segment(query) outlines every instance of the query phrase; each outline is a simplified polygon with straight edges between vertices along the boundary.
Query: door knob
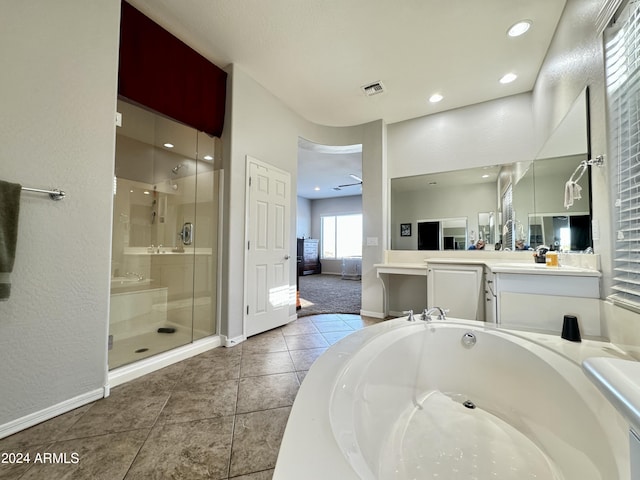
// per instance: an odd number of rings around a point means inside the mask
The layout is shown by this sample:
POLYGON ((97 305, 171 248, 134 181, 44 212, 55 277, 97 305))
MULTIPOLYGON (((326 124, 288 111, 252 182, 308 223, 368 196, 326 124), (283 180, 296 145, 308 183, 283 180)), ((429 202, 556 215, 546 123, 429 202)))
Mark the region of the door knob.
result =
POLYGON ((286 260, 290 259, 290 254, 289 256, 288 254, 284 256, 285 261, 286 260))

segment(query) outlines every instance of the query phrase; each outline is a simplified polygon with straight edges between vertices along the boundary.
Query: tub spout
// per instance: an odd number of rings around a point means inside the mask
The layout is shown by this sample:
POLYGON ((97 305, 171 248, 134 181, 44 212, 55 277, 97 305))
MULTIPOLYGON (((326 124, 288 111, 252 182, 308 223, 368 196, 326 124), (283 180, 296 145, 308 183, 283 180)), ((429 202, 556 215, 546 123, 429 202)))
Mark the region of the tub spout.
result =
POLYGON ((432 320, 432 315, 437 312, 438 313, 437 320, 446 320, 446 312, 448 311, 438 306, 423 310, 421 316, 421 320, 428 322, 432 320))

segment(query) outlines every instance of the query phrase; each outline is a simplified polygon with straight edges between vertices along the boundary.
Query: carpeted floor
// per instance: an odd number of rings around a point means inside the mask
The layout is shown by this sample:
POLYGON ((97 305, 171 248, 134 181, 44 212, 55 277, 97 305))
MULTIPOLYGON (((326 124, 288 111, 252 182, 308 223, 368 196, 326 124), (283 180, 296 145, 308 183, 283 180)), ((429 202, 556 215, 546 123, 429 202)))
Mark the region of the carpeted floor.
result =
POLYGON ((360 314, 361 304, 361 281, 357 280, 343 280, 340 275, 318 274, 312 275, 301 276, 299 281, 301 309, 297 312, 299 317, 318 314, 329 313, 360 314))

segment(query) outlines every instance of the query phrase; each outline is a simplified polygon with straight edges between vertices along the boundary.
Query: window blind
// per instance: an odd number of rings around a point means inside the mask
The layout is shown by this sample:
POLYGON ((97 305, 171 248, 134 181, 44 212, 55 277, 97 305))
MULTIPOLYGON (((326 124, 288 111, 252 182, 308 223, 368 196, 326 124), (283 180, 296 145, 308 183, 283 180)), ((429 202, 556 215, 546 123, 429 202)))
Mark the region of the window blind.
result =
POLYGON ((640 1, 630 1, 615 23, 605 31, 605 53, 609 118, 610 161, 614 168, 613 183, 615 241, 613 257, 614 263, 613 293, 609 297, 613 302, 625 307, 640 311, 640 1))
POLYGON ((507 249, 505 248, 514 249, 515 244, 514 239, 515 217, 513 207, 513 188, 511 183, 507 188, 503 195, 502 202, 502 214, 503 226, 502 249, 507 249))

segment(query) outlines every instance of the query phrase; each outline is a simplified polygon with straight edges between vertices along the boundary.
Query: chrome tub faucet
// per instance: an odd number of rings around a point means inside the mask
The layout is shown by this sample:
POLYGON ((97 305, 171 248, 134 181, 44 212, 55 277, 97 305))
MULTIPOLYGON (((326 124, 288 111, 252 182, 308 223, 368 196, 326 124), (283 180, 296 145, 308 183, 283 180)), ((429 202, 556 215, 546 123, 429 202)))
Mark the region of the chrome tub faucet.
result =
POLYGON ((428 322, 432 320, 432 316, 434 313, 438 313, 437 320, 446 320, 446 314, 447 310, 437 306, 428 309, 424 309, 421 315, 421 320, 428 322))

